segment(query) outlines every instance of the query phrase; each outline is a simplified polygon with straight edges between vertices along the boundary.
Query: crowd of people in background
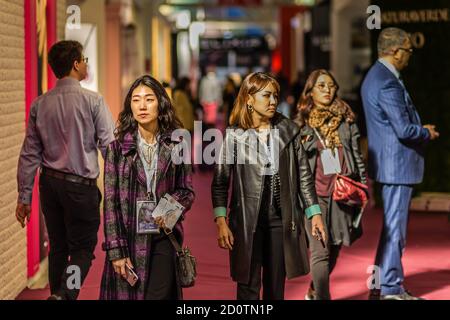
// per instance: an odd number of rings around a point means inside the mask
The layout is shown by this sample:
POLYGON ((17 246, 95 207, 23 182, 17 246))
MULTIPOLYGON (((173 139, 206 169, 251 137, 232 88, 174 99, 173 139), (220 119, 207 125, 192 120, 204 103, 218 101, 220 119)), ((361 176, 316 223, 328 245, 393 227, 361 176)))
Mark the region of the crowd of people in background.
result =
MULTIPOLYGON (((173 81, 172 98, 177 115, 183 124, 184 128, 192 132, 194 128, 194 121, 202 121, 204 130, 218 126, 227 125, 237 96, 243 79, 252 72, 241 74, 237 72, 231 72, 223 78, 218 77, 215 66, 211 65, 206 67, 203 77, 199 79, 196 93, 192 89, 194 86, 191 79, 187 76, 182 76, 173 81)), ((291 84, 287 78, 281 71, 275 74, 271 74, 280 84, 281 90, 278 108, 278 112, 291 119, 296 115, 297 111, 296 107, 305 84, 306 80, 306 76, 305 72, 298 72, 297 76, 291 84)))

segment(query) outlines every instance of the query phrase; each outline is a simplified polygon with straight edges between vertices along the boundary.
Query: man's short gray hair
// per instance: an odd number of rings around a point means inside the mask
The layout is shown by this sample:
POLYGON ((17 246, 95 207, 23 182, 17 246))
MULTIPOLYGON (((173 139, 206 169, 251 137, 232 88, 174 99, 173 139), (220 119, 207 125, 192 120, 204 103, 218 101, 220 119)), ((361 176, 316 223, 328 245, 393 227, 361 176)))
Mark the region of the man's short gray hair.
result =
POLYGON ((379 36, 377 45, 378 47, 378 56, 381 57, 387 55, 392 54, 392 49, 396 49, 404 45, 405 41, 410 38, 407 32, 403 30, 398 28, 391 27, 382 30, 379 36))

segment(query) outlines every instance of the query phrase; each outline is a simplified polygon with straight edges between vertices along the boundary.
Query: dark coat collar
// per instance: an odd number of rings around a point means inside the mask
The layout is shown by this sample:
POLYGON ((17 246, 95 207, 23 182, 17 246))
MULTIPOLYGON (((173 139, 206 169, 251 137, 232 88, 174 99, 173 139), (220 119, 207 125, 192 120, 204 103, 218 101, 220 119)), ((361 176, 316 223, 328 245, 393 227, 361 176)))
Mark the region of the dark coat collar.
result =
MULTIPOLYGON (((314 131, 310 126, 306 124, 300 130, 300 134, 302 137, 307 136, 309 137, 307 139, 303 139, 303 145, 305 150, 307 151, 311 150, 316 143, 318 139, 314 131)), ((339 135, 344 148, 350 148, 349 144, 344 142, 347 141, 350 137, 350 131, 348 123, 346 121, 342 121, 342 122, 338 128, 339 135)))
MULTIPOLYGON (((300 130, 298 126, 291 120, 287 118, 282 114, 277 112, 272 119, 272 124, 274 128, 279 130, 279 150, 281 151, 298 135, 300 130)), ((230 126, 228 129, 235 130, 239 128, 236 126, 230 126)))
POLYGON ((300 128, 300 134, 301 136, 314 135, 314 131, 313 130, 309 125, 305 124, 304 126, 300 128))
POLYGON ((309 125, 305 124, 300 130, 300 135, 302 136, 303 146, 306 151, 310 150, 316 142, 318 139, 314 132, 314 131, 309 125))
POLYGON ((277 112, 272 121, 275 128, 279 129, 280 143, 280 151, 284 149, 295 137, 299 134, 300 130, 296 123, 277 112))

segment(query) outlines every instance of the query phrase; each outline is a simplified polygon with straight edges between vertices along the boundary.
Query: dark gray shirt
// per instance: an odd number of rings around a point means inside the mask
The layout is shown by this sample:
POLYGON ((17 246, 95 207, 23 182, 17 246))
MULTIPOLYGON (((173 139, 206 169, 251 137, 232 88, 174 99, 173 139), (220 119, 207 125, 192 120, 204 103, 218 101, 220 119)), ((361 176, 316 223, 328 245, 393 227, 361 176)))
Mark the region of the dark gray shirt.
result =
POLYGON ((43 166, 52 169, 96 180, 99 174, 98 155, 98 149, 100 149, 104 158, 108 144, 114 140, 114 124, 111 113, 108 108, 103 97, 97 93, 84 89, 76 79, 67 77, 58 81, 55 88, 35 100, 31 107, 26 134, 20 155, 17 174, 19 197, 19 202, 30 205, 35 174, 38 167, 43 166))

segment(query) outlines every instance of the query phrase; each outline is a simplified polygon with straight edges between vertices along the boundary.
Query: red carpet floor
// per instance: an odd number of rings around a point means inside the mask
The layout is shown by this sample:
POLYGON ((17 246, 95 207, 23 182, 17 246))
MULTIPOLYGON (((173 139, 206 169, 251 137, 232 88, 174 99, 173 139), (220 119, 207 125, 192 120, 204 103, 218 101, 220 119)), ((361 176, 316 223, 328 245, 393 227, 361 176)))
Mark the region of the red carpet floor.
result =
MULTIPOLYGON (((405 284, 409 291, 429 299, 450 299, 450 224, 447 214, 411 213, 407 247, 403 260, 406 275, 405 284)), ((235 298, 235 285, 229 277, 228 256, 227 252, 217 247, 216 234, 216 227, 212 218, 212 208, 210 197, 211 174, 197 173, 194 180, 196 195, 196 200, 192 209, 188 214, 185 221, 186 243, 192 250, 198 261, 198 280, 195 287, 184 290, 185 300, 210 299, 220 299, 231 300, 235 298)), ((350 248, 343 249, 336 268, 331 277, 331 293, 333 299, 352 299, 356 300, 367 299, 368 290, 366 284, 369 275, 366 270, 373 262, 381 226, 382 211, 378 210, 368 210, 363 220, 364 226, 364 236, 350 248)), ((94 300, 98 298, 100 281, 104 260, 104 254, 99 247, 103 237, 103 230, 99 231, 99 244, 96 251, 96 259, 83 287, 79 298, 83 300, 94 300)), ((309 275, 286 282, 286 299, 295 300, 303 300, 310 279, 309 275)), ((46 299, 49 294, 49 289, 37 290, 30 290, 26 289, 17 299, 24 300, 46 299)))

